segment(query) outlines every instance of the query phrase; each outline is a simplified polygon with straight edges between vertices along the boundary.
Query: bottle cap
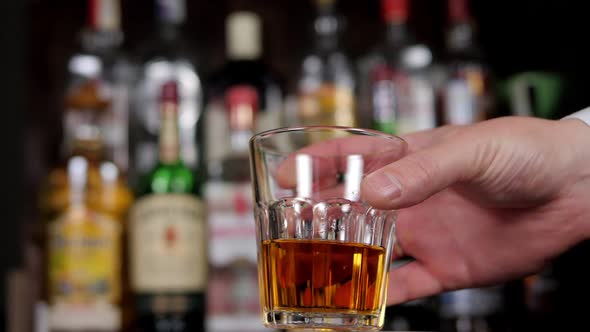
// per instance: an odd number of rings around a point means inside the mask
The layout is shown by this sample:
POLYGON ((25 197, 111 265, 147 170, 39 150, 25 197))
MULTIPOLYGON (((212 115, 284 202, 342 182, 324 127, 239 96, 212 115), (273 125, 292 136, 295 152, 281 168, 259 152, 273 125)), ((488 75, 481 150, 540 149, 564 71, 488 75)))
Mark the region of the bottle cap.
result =
POLYGON ((431 50, 427 46, 423 44, 416 44, 404 50, 401 55, 402 61, 408 68, 413 69, 422 69, 427 67, 431 65, 433 57, 431 50))
POLYGON ((256 89, 250 86, 246 85, 238 85, 229 89, 226 95, 226 101, 227 109, 231 112, 233 108, 234 108, 240 105, 250 105, 255 113, 258 107, 258 94, 256 89))
POLYGON ((99 76, 103 71, 102 64, 99 58, 95 55, 91 55, 77 54, 71 58, 68 64, 68 69, 71 73, 82 76, 91 78, 95 78, 99 76))
POLYGON ((405 23, 407 20, 409 15, 408 0, 381 0, 382 9, 382 13, 384 21, 388 23, 405 23))
POLYGON ((178 85, 176 81, 169 81, 165 83, 164 83, 161 88, 160 101, 162 103, 168 102, 173 103, 178 103, 178 85))
POLYGON ((80 156, 73 156, 68 162, 67 170, 68 172, 68 177, 70 184, 71 188, 77 188, 84 187, 86 183, 87 175, 88 163, 86 159, 80 156))
POLYGON ((448 0, 448 10, 449 20, 454 23, 461 22, 465 22, 463 21, 469 20, 470 16, 467 0, 448 0))
POLYGON ((116 31, 120 29, 121 22, 120 7, 119 0, 88 0, 88 24, 91 29, 99 31, 116 31))
POLYGON ((250 12, 242 11, 230 14, 226 20, 226 31, 227 53, 228 58, 233 59, 243 59, 250 60, 259 58, 262 52, 261 39, 261 22, 259 17, 257 14, 250 12))
POLYGON ((251 129, 254 124, 254 116, 258 108, 258 94, 256 89, 250 86, 244 85, 239 85, 231 88, 228 91, 225 98, 227 111, 229 111, 230 127, 236 129, 251 129))
POLYGON ((106 161, 102 163, 101 162, 99 171, 100 173, 101 179, 103 183, 111 185, 116 183, 118 179, 119 175, 119 171, 117 167, 113 162, 106 161))

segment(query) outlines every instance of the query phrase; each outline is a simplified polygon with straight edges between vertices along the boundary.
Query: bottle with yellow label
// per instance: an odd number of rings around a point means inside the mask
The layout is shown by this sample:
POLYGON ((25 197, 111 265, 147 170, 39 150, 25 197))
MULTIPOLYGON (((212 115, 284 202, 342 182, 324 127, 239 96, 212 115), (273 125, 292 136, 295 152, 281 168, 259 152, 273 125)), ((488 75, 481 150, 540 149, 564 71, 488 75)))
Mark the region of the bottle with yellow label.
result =
POLYGON ((89 162, 84 157, 76 156, 69 159, 67 166, 67 184, 69 200, 68 205, 63 212, 58 214, 47 226, 47 297, 49 304, 49 326, 52 331, 118 331, 121 326, 121 312, 120 308, 121 294, 121 238, 122 224, 112 216, 91 207, 88 201, 89 162))
POLYGON ((355 82, 354 72, 347 55, 339 45, 339 35, 342 29, 341 20, 336 13, 336 0, 315 0, 317 15, 314 22, 314 32, 315 46, 313 51, 304 58, 301 68, 301 75, 298 82, 299 102, 299 113, 302 123, 306 125, 322 125, 355 126, 357 119, 354 96, 355 82))
POLYGON ((130 212, 129 235, 129 242, 131 287, 134 294, 137 319, 140 331, 204 331, 205 294, 207 275, 206 229, 204 208, 200 198, 200 186, 196 176, 183 162, 180 157, 178 118, 178 87, 176 81, 169 81, 161 87, 160 101, 161 123, 159 142, 159 163, 143 181, 139 193, 139 198, 130 212))

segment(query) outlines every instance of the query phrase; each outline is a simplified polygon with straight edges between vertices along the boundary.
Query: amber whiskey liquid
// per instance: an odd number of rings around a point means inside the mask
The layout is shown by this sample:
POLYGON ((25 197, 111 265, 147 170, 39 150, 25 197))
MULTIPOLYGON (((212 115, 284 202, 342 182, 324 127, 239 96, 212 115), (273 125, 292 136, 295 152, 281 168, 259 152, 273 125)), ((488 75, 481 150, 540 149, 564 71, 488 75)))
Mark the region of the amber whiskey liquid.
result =
POLYGON ((385 249, 381 247, 335 241, 317 240, 278 239, 262 241, 262 261, 260 265, 261 295, 265 311, 312 312, 322 313, 341 312, 368 315, 378 314, 383 304, 387 274, 384 270, 385 266, 385 249))

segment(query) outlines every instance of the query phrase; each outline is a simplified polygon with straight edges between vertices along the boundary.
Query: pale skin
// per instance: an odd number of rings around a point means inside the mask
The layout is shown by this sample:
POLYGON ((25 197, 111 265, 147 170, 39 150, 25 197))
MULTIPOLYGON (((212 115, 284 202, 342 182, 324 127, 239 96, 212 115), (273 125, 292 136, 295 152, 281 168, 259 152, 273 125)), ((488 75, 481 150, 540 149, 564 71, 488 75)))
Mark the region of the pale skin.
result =
POLYGON ((375 207, 383 209, 396 209, 400 212, 397 224, 398 252, 413 257, 415 261, 393 270, 390 276, 388 304, 396 304, 454 289, 489 285, 535 273, 557 256, 590 236, 590 127, 576 119, 553 121, 528 118, 507 117, 461 127, 444 127, 430 131, 404 136, 409 148, 406 156, 369 174, 362 183, 362 198, 375 207))

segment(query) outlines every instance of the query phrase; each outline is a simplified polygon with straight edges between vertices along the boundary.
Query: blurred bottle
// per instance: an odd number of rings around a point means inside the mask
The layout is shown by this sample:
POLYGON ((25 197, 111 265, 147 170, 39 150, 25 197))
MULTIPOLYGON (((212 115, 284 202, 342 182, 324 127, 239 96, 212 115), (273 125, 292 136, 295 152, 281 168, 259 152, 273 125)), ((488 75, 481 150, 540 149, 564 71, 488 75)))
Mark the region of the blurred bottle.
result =
MULTIPOLYGON (((230 14, 226 19, 225 25, 226 41, 226 50, 227 62, 222 68, 211 76, 207 82, 207 106, 205 128, 210 129, 206 136, 227 134, 227 112, 223 111, 225 96, 228 90, 237 85, 245 85, 253 87, 258 94, 259 112, 256 119, 255 128, 256 132, 279 127, 281 122, 282 92, 276 76, 263 60, 262 25, 259 16, 252 12, 241 11, 230 14), (210 111, 219 113, 208 117, 210 111), (222 119, 222 123, 215 123, 222 119), (225 134, 219 131, 226 130, 225 134), (216 134, 211 131, 218 131, 216 134)), ((209 147, 206 143, 206 151, 214 153, 215 145, 209 147)))
POLYGON ((370 127, 377 130, 392 134, 396 132, 396 123, 397 100, 394 89, 393 74, 394 68, 400 67, 401 55, 406 48, 411 44, 411 40, 407 25, 409 11, 408 11, 408 0, 400 0, 396 1, 381 1, 381 14, 386 26, 385 41, 369 54, 360 59, 358 66, 360 74, 359 93, 359 100, 361 112, 360 117, 365 127, 370 127))
POLYGON ((235 85, 227 90, 225 97, 226 118, 229 119, 229 141, 224 154, 217 159, 210 160, 209 177, 206 188, 209 227, 210 231, 209 258, 212 270, 211 275, 210 292, 216 296, 209 298, 209 309, 208 326, 211 331, 232 331, 241 330, 245 331, 260 330, 260 309, 257 277, 257 258, 256 237, 252 212, 253 204, 250 179, 248 145, 250 137, 254 134, 259 102, 257 89, 249 85, 235 85))
MULTIPOLYGON (((203 116, 201 134, 204 138, 204 161, 209 171, 214 173, 219 171, 219 163, 231 153, 232 143, 230 138, 232 130, 226 100, 227 93, 235 86, 251 87, 256 94, 257 108, 252 130, 256 132, 273 128, 279 127, 281 122, 282 96, 280 87, 277 83, 272 72, 262 59, 262 35, 260 18, 253 12, 240 11, 230 14, 226 20, 226 43, 227 63, 218 71, 211 76, 207 85, 207 109, 203 116)), ((243 135, 244 144, 250 138, 243 135)), ((213 173, 208 177, 217 177, 213 173)))
MULTIPOLYGON (((88 160, 81 156, 75 156, 69 159, 67 167, 67 184, 68 202, 63 211, 47 224, 47 286, 46 293, 49 306, 48 325, 49 331, 119 331, 122 326, 122 292, 123 284, 122 267, 121 236, 123 225, 119 211, 125 209, 124 198, 117 204, 121 207, 111 211, 116 213, 105 213, 103 204, 93 204, 90 193, 100 197, 99 188, 92 184, 96 169, 95 160, 88 160)), ((126 192, 123 186, 122 192, 126 192)))
POLYGON ((567 82, 566 78, 562 74, 548 71, 528 71, 515 73, 503 81, 500 86, 502 100, 498 103, 502 103, 505 109, 502 115, 529 116, 538 117, 548 119, 555 119, 563 111, 567 82))
POLYGON ((377 130, 393 134, 404 134, 420 130, 430 129, 436 126, 436 104, 432 70, 432 51, 426 45, 415 42, 409 31, 407 24, 410 12, 409 0, 381 0, 382 15, 386 25, 386 39, 383 45, 360 61, 359 68, 363 82, 359 91, 363 113, 361 117, 364 123, 377 130))
POLYGON ((447 33, 447 38, 446 42, 448 55, 448 76, 443 91, 443 120, 445 124, 464 125, 487 119, 491 116, 492 101, 489 72, 482 60, 483 56, 476 42, 476 29, 468 7, 468 0, 448 0, 448 16, 450 27, 447 33))
POLYGON ((159 162, 140 184, 139 199, 130 212, 129 233, 130 270, 131 288, 135 295, 135 312, 139 329, 144 332, 155 331, 204 331, 205 309, 205 292, 207 281, 207 234, 203 204, 201 200, 201 185, 191 169, 185 165, 180 154, 181 149, 180 132, 178 117, 180 85, 173 81, 168 81, 161 86, 159 95, 161 120, 159 140, 159 162))
MULTIPOLYGON (((98 330, 115 331, 121 327, 121 311, 129 307, 124 303, 125 281, 125 266, 121 244, 127 210, 132 200, 132 196, 120 171, 114 163, 106 158, 107 150, 102 139, 99 121, 89 121, 78 125, 70 139, 70 157, 66 158, 66 164, 74 156, 84 159, 84 172, 83 197, 85 206, 89 207, 99 220, 81 228, 73 227, 62 215, 70 206, 74 189, 67 165, 58 165, 52 169, 40 191, 40 208, 42 219, 47 222, 38 224, 49 227, 49 232, 41 232, 36 236, 39 248, 46 248, 46 259, 43 263, 47 272, 47 280, 44 289, 50 308, 50 329, 55 330, 98 330), (93 289, 91 293, 84 294, 85 300, 72 299, 81 297, 85 287, 93 289)), ((100 119, 96 115, 89 119, 100 119)), ((100 108, 94 112, 103 112, 100 108)))
POLYGON ((179 112, 178 116, 179 128, 180 150, 181 158, 193 172, 197 171, 201 154, 200 147, 197 143, 197 124, 201 115, 202 103, 202 82, 196 67, 196 57, 191 45, 184 37, 181 30, 186 18, 185 0, 155 0, 157 15, 157 30, 153 39, 151 39, 139 49, 141 65, 138 82, 134 94, 131 128, 132 172, 130 180, 134 186, 138 185, 138 180, 152 170, 158 161, 158 134, 160 129, 159 100, 160 88, 166 81, 173 80, 178 82, 179 94, 179 112))
POLYGON ((45 298, 49 304, 49 328, 53 330, 76 330, 115 331, 121 328, 121 310, 124 284, 121 239, 125 214, 132 197, 125 184, 124 175, 127 165, 127 96, 132 67, 118 51, 122 38, 120 27, 119 2, 115 0, 88 1, 88 23, 82 34, 82 50, 72 56, 69 62, 69 85, 64 100, 62 156, 63 164, 58 165, 50 171, 40 190, 40 210, 44 223, 40 223, 36 237, 39 247, 45 249, 46 259, 43 263, 46 274, 44 289, 45 298), (106 173, 101 172, 103 165, 111 170, 106 173))
POLYGON ((298 85, 299 111, 300 123, 307 125, 328 125, 355 126, 357 122, 356 116, 355 93, 355 77, 348 57, 341 49, 339 45, 339 36, 342 26, 342 21, 335 13, 336 0, 316 0, 317 15, 314 22, 315 40, 315 47, 312 53, 306 56, 303 61, 298 85))
POLYGON ((489 288, 466 289, 444 293, 439 296, 440 301, 439 305, 440 327, 440 332, 502 332, 510 330, 503 308, 504 299, 502 287, 497 286, 489 288))
POLYGON ((96 123, 104 140, 106 157, 117 165, 122 173, 126 173, 128 166, 128 133, 129 89, 133 75, 133 66, 122 54, 119 48, 123 40, 123 34, 120 28, 120 7, 119 0, 88 0, 88 11, 87 24, 81 35, 81 50, 73 55, 68 61, 68 85, 65 98, 65 112, 63 120, 64 138, 62 148, 62 155, 67 156, 71 154, 73 140, 78 127, 92 121, 96 123))

